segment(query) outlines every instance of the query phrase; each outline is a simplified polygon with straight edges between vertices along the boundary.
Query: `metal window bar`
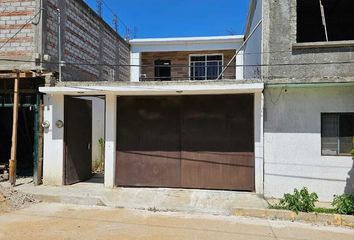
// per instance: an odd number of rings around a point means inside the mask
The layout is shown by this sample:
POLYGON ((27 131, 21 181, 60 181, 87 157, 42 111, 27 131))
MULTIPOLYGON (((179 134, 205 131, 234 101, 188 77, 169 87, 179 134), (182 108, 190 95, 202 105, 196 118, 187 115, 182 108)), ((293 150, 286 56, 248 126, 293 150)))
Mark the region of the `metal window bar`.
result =
POLYGON ((190 65, 191 70, 191 74, 190 79, 193 80, 208 80, 215 79, 221 73, 223 64, 222 60, 213 60, 207 61, 209 60, 201 61, 195 61, 191 60, 191 67, 190 65), (217 72, 216 70, 217 75, 209 75, 209 70, 214 68, 216 68, 217 72), (196 73, 197 68, 203 68, 204 72, 202 75, 197 75, 197 71, 196 73), (197 66, 198 63, 202 63, 204 65, 202 66, 197 66), (214 63, 215 65, 212 64, 214 63), (221 66, 221 70, 220 68, 221 66))

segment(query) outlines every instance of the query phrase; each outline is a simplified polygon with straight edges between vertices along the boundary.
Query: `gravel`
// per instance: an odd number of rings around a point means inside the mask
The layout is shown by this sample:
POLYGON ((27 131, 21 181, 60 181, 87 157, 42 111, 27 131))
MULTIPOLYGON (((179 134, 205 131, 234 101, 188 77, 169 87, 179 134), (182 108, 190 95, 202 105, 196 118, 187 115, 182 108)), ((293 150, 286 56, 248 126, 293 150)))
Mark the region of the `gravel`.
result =
POLYGON ((38 203, 39 201, 35 199, 32 195, 24 193, 15 189, 6 187, 0 186, 0 202, 6 203, 11 209, 18 209, 23 208, 35 203, 38 203))

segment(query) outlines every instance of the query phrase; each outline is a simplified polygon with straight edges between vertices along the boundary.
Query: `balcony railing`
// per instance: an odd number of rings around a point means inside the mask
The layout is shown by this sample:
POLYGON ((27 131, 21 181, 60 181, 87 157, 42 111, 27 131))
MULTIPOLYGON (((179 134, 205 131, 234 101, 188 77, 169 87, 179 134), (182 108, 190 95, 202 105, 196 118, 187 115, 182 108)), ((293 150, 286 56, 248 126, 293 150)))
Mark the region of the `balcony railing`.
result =
MULTIPOLYGON (((219 79, 218 78, 224 67, 222 61, 216 61, 204 62, 194 61, 189 66, 175 65, 155 65, 154 67, 155 71, 152 71, 150 67, 150 71, 144 71, 144 67, 142 67, 142 72, 140 75, 140 81, 194 81, 219 80, 227 79, 228 80, 236 80, 236 70, 231 70, 225 71, 219 79)), ((147 66, 145 69, 149 68, 147 66)))

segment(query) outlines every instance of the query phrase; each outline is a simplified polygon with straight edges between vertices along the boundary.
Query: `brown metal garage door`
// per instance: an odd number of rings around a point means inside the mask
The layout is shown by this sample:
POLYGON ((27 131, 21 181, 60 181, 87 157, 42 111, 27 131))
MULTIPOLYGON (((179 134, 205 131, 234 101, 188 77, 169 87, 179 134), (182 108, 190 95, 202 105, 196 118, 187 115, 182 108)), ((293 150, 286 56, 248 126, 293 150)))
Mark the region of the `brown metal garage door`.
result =
POLYGON ((189 96, 153 97, 122 97, 118 98, 117 163, 117 172, 116 185, 121 186, 177 187, 190 188, 237 190, 254 191, 254 181, 253 95, 242 95, 189 96))

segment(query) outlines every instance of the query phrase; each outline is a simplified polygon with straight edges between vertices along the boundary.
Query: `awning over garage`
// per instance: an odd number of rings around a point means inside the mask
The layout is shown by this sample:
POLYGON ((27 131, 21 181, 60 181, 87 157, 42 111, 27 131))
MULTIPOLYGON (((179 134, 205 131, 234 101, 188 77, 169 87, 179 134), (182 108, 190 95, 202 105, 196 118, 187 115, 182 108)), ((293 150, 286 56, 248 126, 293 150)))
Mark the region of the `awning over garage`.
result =
POLYGON ((263 92, 264 84, 259 82, 255 83, 235 82, 226 82, 218 81, 214 82, 206 81, 201 82, 184 82, 180 83, 174 82, 169 83, 163 82, 143 83, 145 82, 134 83, 130 82, 113 83, 115 82, 96 85, 91 84, 93 83, 62 83, 55 87, 41 87, 39 91, 49 94, 80 95, 98 95, 113 94, 123 96, 129 96, 150 95, 154 96, 159 95, 201 95, 228 94, 251 93, 263 92))

